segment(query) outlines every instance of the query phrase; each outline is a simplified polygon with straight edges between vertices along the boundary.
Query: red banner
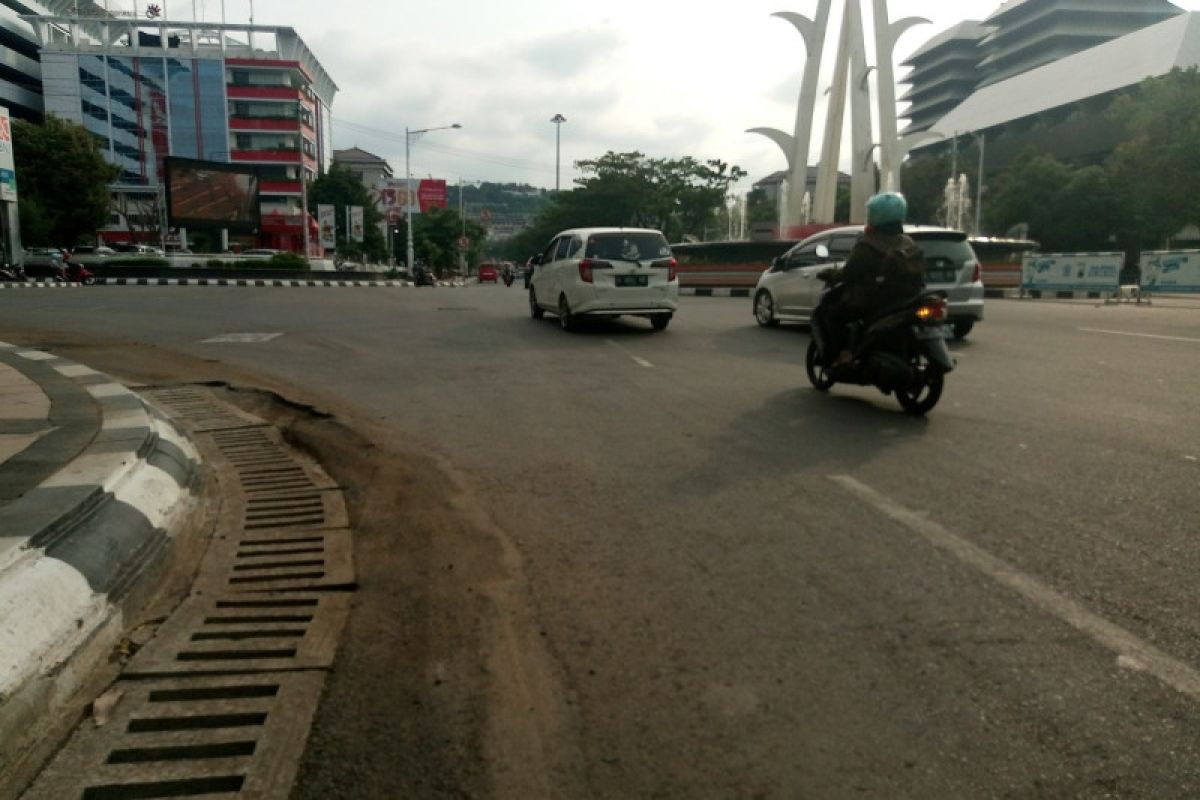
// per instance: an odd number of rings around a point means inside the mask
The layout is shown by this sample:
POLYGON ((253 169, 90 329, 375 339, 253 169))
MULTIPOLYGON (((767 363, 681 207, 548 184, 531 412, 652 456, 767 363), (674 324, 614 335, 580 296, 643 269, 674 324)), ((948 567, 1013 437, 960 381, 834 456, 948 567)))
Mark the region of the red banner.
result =
POLYGON ((422 213, 433 207, 446 208, 448 203, 447 181, 438 179, 426 179, 419 182, 418 195, 419 206, 422 213))

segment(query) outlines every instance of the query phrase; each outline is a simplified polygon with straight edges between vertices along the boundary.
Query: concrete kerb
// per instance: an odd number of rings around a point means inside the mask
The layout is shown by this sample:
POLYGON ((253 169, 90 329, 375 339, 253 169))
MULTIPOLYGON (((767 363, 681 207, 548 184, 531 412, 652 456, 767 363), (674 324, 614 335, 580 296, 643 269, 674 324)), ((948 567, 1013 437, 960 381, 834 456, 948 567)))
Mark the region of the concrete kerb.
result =
POLYGON ((0 788, 15 774, 27 769, 32 754, 44 748, 56 720, 70 713, 76 694, 111 655, 124 635, 126 603, 133 594, 146 595, 151 578, 160 573, 176 533, 186 525, 197 507, 196 490, 201 458, 193 446, 160 412, 146 405, 139 396, 95 370, 46 353, 0 343, 1 351, 45 368, 72 382, 99 407, 99 426, 80 452, 34 487, 0 508, 0 788))

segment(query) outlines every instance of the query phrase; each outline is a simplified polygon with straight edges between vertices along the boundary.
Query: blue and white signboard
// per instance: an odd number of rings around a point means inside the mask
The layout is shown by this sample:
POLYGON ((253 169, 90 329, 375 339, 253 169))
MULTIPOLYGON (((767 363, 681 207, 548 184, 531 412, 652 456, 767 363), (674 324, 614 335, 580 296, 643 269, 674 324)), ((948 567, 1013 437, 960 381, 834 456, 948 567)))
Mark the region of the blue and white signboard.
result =
POLYGON ((1140 287, 1143 294, 1176 293, 1200 293, 1200 250, 1189 251, 1168 251, 1144 252, 1141 257, 1140 266, 1141 278, 1140 287))
POLYGON ((1115 293, 1119 285, 1120 273, 1124 263, 1124 253, 1094 253, 1090 254, 1026 254, 1023 261, 1022 278, 1022 289, 1029 291, 1061 291, 1115 293))

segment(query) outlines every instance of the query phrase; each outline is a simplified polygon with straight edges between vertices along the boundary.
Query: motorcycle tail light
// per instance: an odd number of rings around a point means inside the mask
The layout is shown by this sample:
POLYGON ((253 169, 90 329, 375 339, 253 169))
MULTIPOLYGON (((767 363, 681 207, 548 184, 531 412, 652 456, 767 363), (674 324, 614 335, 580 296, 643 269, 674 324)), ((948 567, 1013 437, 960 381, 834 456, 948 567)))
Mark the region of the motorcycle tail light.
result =
POLYGON ((916 315, 919 320, 927 322, 942 321, 946 319, 946 302, 941 297, 930 301, 917 309, 916 315))

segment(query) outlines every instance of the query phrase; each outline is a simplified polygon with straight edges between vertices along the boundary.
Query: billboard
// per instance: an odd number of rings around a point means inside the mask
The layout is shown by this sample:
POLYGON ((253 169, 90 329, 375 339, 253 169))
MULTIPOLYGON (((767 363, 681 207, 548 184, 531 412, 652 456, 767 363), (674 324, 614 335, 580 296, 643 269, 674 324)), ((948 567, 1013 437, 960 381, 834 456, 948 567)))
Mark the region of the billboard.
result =
POLYGON ((336 210, 334 205, 328 204, 317 204, 317 211, 321 247, 328 249, 336 249, 336 210))
POLYGON ((350 217, 349 236, 352 241, 359 243, 364 242, 364 210, 362 206, 350 206, 350 217))
POLYGON ((422 213, 433 207, 445 208, 448 204, 448 193, 446 181, 438 179, 424 179, 412 182, 416 198, 410 202, 407 181, 399 178, 377 182, 371 193, 376 206, 389 222, 394 224, 402 219, 411 203, 411 213, 416 214, 422 213))
POLYGON ((1094 253, 1090 254, 1041 254, 1024 256, 1021 289, 1036 291, 1068 291, 1114 293, 1118 289, 1120 273, 1124 263, 1124 253, 1094 253))
POLYGON ((1141 282, 1141 289, 1145 294, 1162 293, 1200 293, 1200 250, 1157 252, 1142 252, 1140 264, 1141 282))
POLYGON ((7 107, 0 106, 0 200, 12 202, 17 200, 17 194, 10 115, 7 107))
POLYGON ((169 225, 176 227, 199 228, 223 228, 235 233, 254 233, 260 228, 259 177, 255 166, 170 157, 166 159, 166 196, 169 225))

